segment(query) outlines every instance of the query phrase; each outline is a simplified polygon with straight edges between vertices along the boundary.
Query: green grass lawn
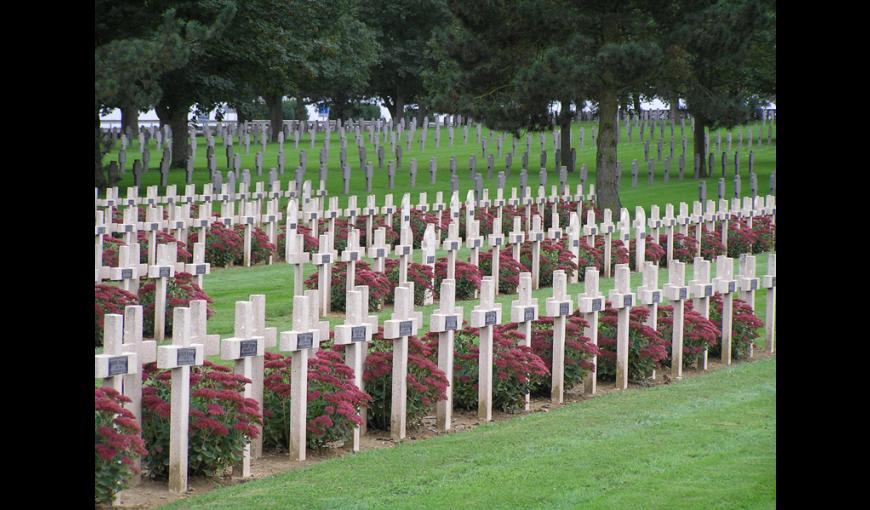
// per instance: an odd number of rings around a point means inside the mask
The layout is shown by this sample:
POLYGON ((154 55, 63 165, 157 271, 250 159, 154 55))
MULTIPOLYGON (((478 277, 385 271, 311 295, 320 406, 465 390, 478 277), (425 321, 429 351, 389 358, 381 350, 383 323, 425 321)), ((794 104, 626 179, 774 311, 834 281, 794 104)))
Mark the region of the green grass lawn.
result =
POLYGON ((272 508, 658 508, 774 508, 776 504, 776 358, 769 358, 750 363, 741 363, 675 384, 612 393, 545 413, 536 413, 478 427, 472 430, 325 461, 312 466, 187 498, 162 508, 244 508, 249 509, 272 508))
MULTIPOLYGON (((478 173, 482 174, 484 188, 490 188, 494 198, 498 171, 505 169, 505 156, 511 149, 510 137, 505 136, 502 158, 495 158, 492 178, 487 179, 486 162, 473 126, 469 128, 468 145, 462 144, 462 129, 456 129, 454 145, 450 146, 447 140, 447 129, 442 129, 441 148, 435 149, 435 129, 430 127, 425 150, 419 148, 420 129, 409 153, 403 140, 402 167, 396 170, 393 194, 397 206, 404 192, 412 192, 412 203, 417 204, 418 192, 427 192, 429 203, 434 202, 436 191, 445 191, 445 202, 449 202, 449 158, 455 155, 462 201, 473 184, 469 168, 469 156, 476 155, 478 173), (411 188, 409 167, 411 158, 417 159, 418 172, 415 188, 411 188), (429 160, 436 157, 437 181, 430 185, 429 160)), ((635 128, 630 144, 623 123, 618 155, 622 170, 620 193, 622 204, 632 212, 636 206, 663 205, 668 202, 690 201, 698 199, 698 181, 692 177, 694 172, 693 137, 691 123, 687 121, 685 135, 687 142, 685 179, 678 179, 678 161, 682 149, 679 123, 674 130, 674 155, 668 184, 663 179, 664 158, 669 154, 670 129, 666 125, 661 161, 656 160, 654 185, 647 185, 647 167, 643 159, 643 145, 635 128), (631 162, 638 159, 639 171, 638 186, 631 186, 631 162)), ((294 149, 293 141, 285 142, 285 174, 281 176, 282 190, 286 190, 288 181, 294 178, 300 151, 307 152, 306 178, 317 188, 319 176, 319 155, 325 134, 319 131, 313 151, 306 134, 301 138, 299 149, 294 149)), ((597 122, 577 122, 572 125, 572 141, 577 153, 577 172, 568 177, 573 192, 580 181, 580 167, 585 163, 589 170, 589 183, 595 183, 595 147, 592 141, 592 128, 597 126, 597 122), (582 125, 585 131, 585 145, 579 146, 579 132, 582 125)), ((770 145, 766 144, 766 128, 762 132, 764 143, 753 145, 754 170, 758 177, 758 193, 763 195, 769 192, 769 176, 775 170, 776 152, 776 126, 770 145)), ((262 146, 252 141, 248 155, 236 137, 234 149, 241 157, 241 168, 250 168, 252 182, 267 180, 269 168, 277 168, 278 143, 268 143, 265 155, 263 176, 258 178, 255 171, 255 156, 262 146)), ((326 187, 332 196, 341 196, 340 204, 345 207, 340 166, 340 143, 337 131, 331 134, 326 187)), ((384 169, 378 169, 376 152, 373 145, 368 143, 368 133, 362 132, 368 158, 375 165, 372 193, 378 196, 378 205, 382 205, 384 195, 388 193, 387 162, 396 158, 390 153, 389 138, 385 148, 384 169)), ((364 171, 359 168, 358 152, 352 131, 348 136, 347 158, 351 169, 350 191, 360 197, 359 203, 364 205, 365 187, 364 171)), ((207 174, 206 144, 204 137, 198 137, 193 181, 201 193, 203 183, 211 182, 207 174)), ((539 133, 532 133, 528 182, 536 196, 539 179, 541 145, 539 133)), ((143 174, 140 195, 145 196, 145 186, 160 184, 159 164, 162 154, 156 150, 156 141, 149 141, 151 170, 143 174)), ((510 196, 510 188, 519 186, 522 154, 526 147, 526 132, 517 141, 517 151, 514 155, 511 175, 506 177, 506 198, 510 196)), ((133 160, 139 158, 138 139, 133 139, 127 149, 127 173, 119 184, 122 196, 126 196, 125 188, 133 184, 132 168, 133 160)), ((547 133, 545 146, 547 151, 547 194, 552 184, 558 184, 552 133, 547 133)), ((741 196, 751 195, 748 174, 748 137, 744 137, 743 148, 740 152, 741 196)), ((739 145, 735 128, 731 151, 727 157, 726 197, 733 197, 734 153, 739 145)), ((721 152, 715 155, 714 176, 707 179, 707 199, 716 199, 717 183, 721 175, 721 152)), ((227 163, 222 139, 216 138, 215 146, 217 167, 226 175, 227 163)), ((184 192, 185 173, 183 169, 170 170, 169 184, 177 184, 179 194, 184 192)), ((116 160, 120 143, 116 141, 114 149, 104 156, 104 163, 116 160)), ((499 133, 493 132, 492 141, 488 143, 488 151, 497 156, 495 141, 499 133)), ((649 154, 651 159, 657 159, 656 141, 651 141, 649 154)), ((711 150, 715 150, 716 130, 709 135, 711 150)), ((723 151, 727 149, 726 129, 721 129, 723 151)), ((489 129, 483 127, 482 138, 489 138, 489 129)), ((659 140, 659 131, 655 130, 655 140, 659 140)))

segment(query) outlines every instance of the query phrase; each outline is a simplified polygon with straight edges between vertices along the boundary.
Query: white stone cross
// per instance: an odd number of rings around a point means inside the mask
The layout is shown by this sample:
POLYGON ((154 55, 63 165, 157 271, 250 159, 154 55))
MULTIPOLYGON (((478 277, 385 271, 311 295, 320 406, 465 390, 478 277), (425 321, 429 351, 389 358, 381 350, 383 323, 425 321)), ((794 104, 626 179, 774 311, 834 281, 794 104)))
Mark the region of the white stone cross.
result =
MULTIPOLYGON (((234 360, 234 373, 241 375, 250 380, 254 379, 254 372, 258 367, 262 373, 265 347, 265 340, 263 336, 255 335, 253 306, 250 301, 236 301, 235 308, 234 337, 221 340, 221 360, 234 360)), ((244 478, 251 477, 250 463, 251 459, 251 444, 247 443, 244 447, 241 463, 235 467, 236 474, 244 478)), ((255 398, 252 383, 246 383, 244 388, 243 397, 248 398, 255 398)), ((262 411, 262 397, 258 402, 262 411)))
POLYGON ((540 286, 540 246, 545 234, 542 229, 542 221, 540 215, 534 214, 532 221, 532 227, 529 233, 529 239, 532 243, 532 269, 531 267, 533 289, 537 290, 540 286))
POLYGON ((662 222, 660 218, 660 208, 656 205, 651 205, 650 216, 649 220, 647 221, 647 225, 652 232, 653 236, 653 242, 659 243, 659 230, 662 225, 662 222))
MULTIPOLYGON (((595 266, 585 267, 584 289, 583 293, 578 294, 578 310, 589 325, 584 330, 583 334, 590 339, 591 343, 596 346, 598 345, 598 313, 604 310, 604 296, 599 291, 599 271, 595 266)), ((597 387, 597 376, 594 370, 584 382, 584 393, 588 395, 592 395, 596 393, 597 387)), ((597 371, 597 356, 592 356, 591 362, 597 371)))
MULTIPOLYGON (((273 245, 277 245, 277 226, 282 218, 282 215, 279 210, 278 199, 270 199, 267 203, 267 213, 261 216, 261 221, 265 226, 269 241, 273 245)), ((270 266, 274 261, 274 257, 271 252, 267 261, 270 266)))
MULTIPOLYGON (((335 326, 335 337, 334 344, 339 345, 346 345, 345 351, 346 364, 354 370, 354 383, 358 388, 363 389, 363 344, 370 342, 372 338, 373 329, 368 320, 368 303, 363 301, 363 292, 357 289, 364 286, 358 286, 346 292, 346 313, 345 324, 335 326)), ((360 448, 360 427, 356 426, 354 430, 353 439, 353 451, 358 452, 360 448)))
POLYGON ((637 271, 642 271, 645 266, 646 232, 646 220, 644 208, 637 206, 635 214, 635 223, 634 227, 635 231, 635 265, 637 271))
MULTIPOLYGON (((569 224, 567 228, 567 235, 569 244, 569 248, 572 254, 574 261, 579 264, 579 251, 581 230, 579 217, 578 213, 571 211, 569 215, 569 224)), ((577 283, 579 280, 579 270, 573 273, 570 279, 570 283, 577 283)))
POLYGON ((475 267, 479 266, 479 251, 484 239, 480 235, 479 226, 479 221, 473 218, 473 211, 467 219, 466 226, 466 245, 470 250, 469 263, 475 267))
POLYGON ((704 222, 706 223, 707 231, 714 232, 716 217, 716 202, 713 200, 707 200, 704 210, 704 222))
POLYGON ((384 200, 384 205, 381 209, 381 213, 387 215, 386 225, 392 227, 393 223, 392 222, 393 214, 395 211, 395 207, 393 203, 393 196, 391 193, 385 195, 384 200))
MULTIPOLYGON (((266 296, 261 294, 250 295, 253 312, 253 336, 264 336, 264 345, 266 349, 272 348, 277 346, 278 331, 276 327, 266 327, 265 317, 266 315, 266 296)), ((252 378, 252 384, 253 398, 262 403, 263 401, 263 382, 265 366, 265 357, 255 360, 252 378)), ((253 439, 252 444, 252 454, 254 459, 262 457, 262 432, 258 437, 253 439)), ((262 431, 261 425, 255 425, 258 430, 262 431)))
POLYGON ((307 397, 308 365, 309 350, 318 345, 322 339, 320 328, 311 323, 311 315, 309 307, 318 305, 311 302, 311 296, 296 295, 293 299, 293 321, 292 330, 280 332, 279 350, 283 352, 292 351, 291 368, 291 404, 290 459, 297 461, 304 461, 306 456, 307 397))
POLYGON ((319 251, 312 255, 312 263, 318 267, 318 290, 320 290, 320 307, 325 313, 329 313, 331 306, 331 302, 329 288, 329 280, 330 276, 329 271, 330 267, 334 263, 333 254, 330 247, 328 234, 322 234, 319 238, 319 251))
POLYGON ((102 281, 104 272, 102 264, 103 246, 103 239, 108 230, 108 226, 104 219, 104 211, 96 211, 95 240, 95 282, 98 283, 102 281))
POLYGON ((136 242, 137 237, 138 223, 137 219, 138 213, 138 207, 132 206, 126 208, 123 212, 123 223, 114 225, 113 232, 124 233, 124 240, 127 245, 130 245, 136 242))
POLYGON ((688 225, 691 220, 691 218, 688 213, 688 205, 684 202, 679 202, 679 213, 676 218, 676 222, 680 227, 680 233, 684 235, 684 236, 688 236, 688 225))
POLYGON ((658 287, 658 266, 651 262, 645 262, 642 268, 642 285, 637 288, 637 304, 648 306, 650 313, 647 320, 647 325, 654 329, 657 329, 657 308, 662 298, 662 291, 658 287))
POLYGON ((205 274, 210 274, 210 264, 205 262, 205 258, 204 254, 205 248, 205 240, 194 243, 193 258, 193 263, 185 264, 185 271, 197 277, 197 284, 201 289, 203 286, 203 278, 205 274))
POLYGON ((502 232, 502 220, 500 216, 497 216, 493 221, 493 233, 488 236, 488 242, 491 248, 491 275, 496 282, 495 289, 495 296, 499 295, 500 267, 500 253, 501 247, 504 243, 504 236, 502 232))
POLYGON ((464 312, 463 308, 455 306, 455 279, 444 279, 441 283, 440 292, 439 309, 430 315, 430 332, 439 332, 438 349, 438 366, 444 373, 448 382, 448 386, 446 390, 446 399, 438 402, 436 412, 436 425, 439 431, 447 431, 451 429, 452 415, 453 366, 454 350, 454 331, 462 329, 464 312))
POLYGON ((177 251, 177 243, 172 243, 162 244, 158 246, 156 264, 149 266, 148 278, 156 279, 155 298, 155 307, 154 336, 155 340, 162 341, 165 337, 165 326, 166 298, 168 279, 175 276, 177 251))
POLYGON ((376 195, 368 195, 366 207, 364 208, 363 212, 366 217, 366 248, 370 253, 373 240, 373 222, 374 216, 378 214, 380 209, 376 205, 376 195))
POLYGON ((223 224, 225 228, 232 229, 237 222, 237 217, 235 214, 235 202, 232 200, 222 201, 220 206, 221 210, 221 215, 217 221, 223 224))
POLYGON ((103 353, 95 355, 95 379, 103 379, 103 386, 111 387, 120 393, 123 389, 123 376, 139 373, 138 354, 127 349, 122 345, 124 316, 120 314, 104 314, 103 341, 103 353))
POLYGON ((293 268, 294 272, 294 296, 302 295, 303 291, 303 267, 310 259, 310 254, 304 251, 304 235, 296 233, 296 228, 286 230, 285 259, 293 268))
POLYGON ((564 270, 556 270, 553 274, 553 297, 546 299, 545 316, 554 318, 553 333, 553 358, 551 392, 551 401, 557 403, 563 403, 564 387, 564 366, 566 317, 572 314, 573 303, 567 292, 567 276, 564 270))
POLYGON ((415 209, 426 213, 429 209, 428 201, 426 192, 419 193, 419 198, 418 203, 415 207, 415 209))
MULTIPOLYGON (((710 280, 710 262, 702 257, 695 257, 693 267, 693 279, 689 281, 689 292, 693 302, 693 309, 709 320, 710 300, 714 292, 714 287, 710 280)), ((702 370, 707 370, 708 350, 705 346, 699 365, 702 370)))
POLYGON ((765 320, 765 342, 767 351, 772 354, 775 352, 775 309, 776 277, 776 254, 771 252, 768 256, 767 274, 762 277, 761 282, 761 288, 767 289, 765 320))
POLYGON ((493 357, 493 326, 501 324, 502 320, 502 306, 494 302, 494 288, 495 282, 489 275, 482 278, 480 293, 480 304, 471 311, 470 326, 479 329, 479 364, 478 419, 485 422, 492 421, 493 357))
POLYGON ((447 279, 455 279, 455 267, 457 251, 458 251, 461 245, 461 240, 458 235, 459 227, 458 220, 454 218, 448 226, 448 236, 442 244, 442 248, 448 252, 447 261, 447 279))
POLYGON ((609 292, 609 299, 611 303, 611 307, 618 310, 617 335, 616 378, 616 389, 626 389, 628 385, 628 356, 629 318, 630 310, 634 302, 634 295, 630 289, 630 273, 628 264, 616 264, 615 269, 615 288, 609 292))
POLYGON ((727 253, 728 231, 728 222, 730 217, 729 208, 729 202, 725 199, 720 199, 718 203, 719 204, 717 218, 720 222, 720 239, 727 253))
MULTIPOLYGON (((511 322, 516 323, 520 323, 523 330, 523 339, 520 343, 527 347, 531 348, 531 326, 532 322, 538 320, 538 299, 532 297, 531 273, 522 271, 519 275, 518 296, 519 299, 511 302, 511 322)), ((529 394, 525 395, 525 410, 528 411, 530 402, 529 394)))
POLYGON ((394 310, 390 320, 384 321, 384 327, 383 338, 393 340, 392 378, 391 421, 390 432, 394 441, 402 441, 406 436, 407 404, 408 338, 417 334, 419 323, 413 312, 413 293, 410 287, 404 286, 395 287, 394 310))
POLYGON ((385 227, 380 227, 374 231, 374 244, 369 248, 368 253, 369 257, 375 259, 375 272, 384 272, 385 263, 385 259, 389 251, 389 247, 385 243, 385 227))
POLYGON ((604 274, 605 278, 609 278, 611 276, 612 244, 612 237, 616 227, 612 220, 612 213, 610 209, 604 209, 603 215, 604 217, 602 222, 600 225, 600 231, 604 236, 604 274))
MULTIPOLYGON (((739 274, 737 279, 738 287, 738 298, 746 302, 754 312, 755 307, 755 292, 760 286, 760 279, 755 276, 756 272, 755 256, 750 254, 741 254, 738 262, 739 274)), ((750 342, 748 355, 751 359, 754 354, 754 342, 750 342)))
POLYGON ((563 237, 563 232, 560 226, 558 209, 554 203, 553 207, 551 209, 551 226, 547 232, 547 238, 552 239, 558 241, 563 237))
POLYGON ((682 378, 684 323, 684 305, 689 296, 689 289, 685 284, 685 263, 675 260, 668 268, 668 282, 664 288, 664 296, 671 302, 673 307, 671 372, 673 378, 678 380, 682 378))
POLYGON ((695 237, 697 241, 696 246, 696 252, 695 256, 701 256, 701 249, 703 236, 702 233, 702 224, 704 219, 703 208, 703 204, 699 201, 693 201, 693 211, 690 217, 690 221, 694 224, 695 237))
MULTIPOLYGON (((434 283, 434 276, 436 256, 437 242, 435 235, 435 226, 429 222, 426 227, 423 238, 421 242, 422 264, 426 265, 432 268, 433 274, 433 280, 429 283, 434 283)), ((428 305, 434 303, 434 297, 431 289, 425 289, 423 304, 428 305)))
POLYGON ((717 293, 722 295, 723 308, 722 311, 722 335, 721 350, 722 362, 727 365, 731 365, 732 334, 733 294, 736 290, 736 280, 733 279, 733 259, 721 255, 716 258, 716 276, 713 280, 714 289, 717 293))
POLYGON ((173 311, 173 333, 172 344, 159 346, 157 350, 157 368, 171 370, 170 444, 169 451, 169 491, 177 493, 187 492, 188 480, 188 440, 190 393, 190 367, 203 365, 204 348, 202 344, 191 344, 191 316, 190 309, 186 307, 175 307, 173 311))
MULTIPOLYGON (((409 283, 407 277, 408 264, 412 260, 413 246, 413 238, 412 231, 409 224, 403 221, 400 233, 400 244, 395 247, 395 253, 400 257, 399 270, 399 284, 402 285, 409 283)), ((406 209, 403 209, 402 215, 404 216, 406 209)))
POLYGON ((347 270, 347 287, 352 287, 355 285, 356 263, 361 257, 362 252, 359 243, 359 231, 355 228, 351 227, 349 229, 346 248, 341 255, 343 261, 348 263, 347 270))
POLYGON ((119 252, 118 267, 111 269, 111 281, 122 281, 122 288, 130 292, 134 292, 134 282, 138 281, 139 275, 139 269, 138 256, 139 258, 138 244, 135 244, 132 248, 126 245, 119 246, 119 252))
POLYGON ((662 220, 662 225, 667 228, 666 259, 669 266, 672 261, 673 259, 674 237, 674 227, 676 223, 676 219, 674 215, 674 208, 672 204, 668 203, 665 208, 665 214, 662 220))
POLYGON ((522 220, 520 216, 513 216, 513 223, 514 229, 509 234, 509 241, 512 246, 514 260, 520 263, 521 257, 521 249, 525 239, 525 233, 522 228, 521 224, 522 220))

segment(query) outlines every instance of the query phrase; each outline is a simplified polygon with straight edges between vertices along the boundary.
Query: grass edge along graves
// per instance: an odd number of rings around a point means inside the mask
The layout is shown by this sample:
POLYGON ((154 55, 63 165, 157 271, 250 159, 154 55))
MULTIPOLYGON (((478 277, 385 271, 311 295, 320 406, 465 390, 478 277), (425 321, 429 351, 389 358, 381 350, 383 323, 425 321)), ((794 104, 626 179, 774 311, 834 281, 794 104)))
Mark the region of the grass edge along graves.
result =
POLYGON ((544 413, 535 413, 476 427, 472 430, 331 459, 306 467, 193 496, 159 508, 273 508, 277 506, 292 508, 455 508, 458 501, 468 508, 516 507, 537 508, 698 508, 716 501, 719 508, 775 507, 776 357, 768 357, 723 368, 675 384, 603 394, 587 402, 566 405, 544 413))

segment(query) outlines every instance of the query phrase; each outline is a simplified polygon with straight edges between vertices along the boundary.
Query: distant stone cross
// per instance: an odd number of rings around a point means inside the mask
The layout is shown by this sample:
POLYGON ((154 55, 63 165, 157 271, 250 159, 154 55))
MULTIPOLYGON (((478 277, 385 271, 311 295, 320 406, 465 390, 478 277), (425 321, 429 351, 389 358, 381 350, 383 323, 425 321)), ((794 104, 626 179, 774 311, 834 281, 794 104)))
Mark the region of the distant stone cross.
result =
POLYGON ((430 316, 429 331, 439 333, 438 348, 438 366, 444 373, 448 382, 448 386, 446 390, 446 399, 438 402, 436 412, 436 425, 438 430, 444 432, 450 430, 452 418, 453 369, 454 349, 454 331, 462 328, 464 311, 462 307, 455 306, 455 279, 445 279, 441 281, 439 309, 430 316))
POLYGON ((491 248, 491 275, 496 282, 494 291, 496 296, 499 295, 500 267, 500 253, 501 247, 504 243, 504 236, 502 232, 502 221, 500 216, 493 219, 493 231, 488 237, 488 241, 491 248))
MULTIPOLYGON (((422 264, 430 267, 433 272, 433 278, 430 283, 434 282, 434 275, 437 244, 437 240, 435 234, 435 228, 433 224, 429 223, 426 227, 421 244, 422 260, 422 264)), ((426 289, 424 294, 423 305, 434 304, 434 298, 432 290, 426 289)))
POLYGON ((471 311, 471 327, 479 328, 479 364, 478 419, 485 422, 492 421, 493 357, 493 326, 501 324, 502 309, 501 305, 494 302, 494 288, 495 282, 489 275, 482 278, 480 293, 480 304, 471 311))
POLYGON ((532 223, 532 227, 529 233, 529 239, 532 243, 532 279, 533 289, 537 290, 540 286, 540 246, 545 234, 542 229, 542 223, 541 216, 537 214, 533 216, 532 223))
POLYGON ((318 289, 320 293, 321 302, 319 306, 324 310, 324 313, 329 313, 331 302, 328 281, 330 277, 329 270, 334 261, 329 241, 329 234, 322 234, 319 238, 319 251, 312 255, 312 261, 314 265, 318 266, 318 289))
POLYGON ((173 311, 173 333, 172 344, 159 346, 157 350, 157 368, 171 370, 170 442, 169 451, 169 491, 182 494, 187 491, 188 481, 188 445, 190 390, 190 366, 202 366, 204 358, 204 345, 191 343, 191 316, 190 309, 186 307, 175 307, 173 311))
POLYGON ((564 392, 564 368, 565 346, 566 317, 572 314, 573 303, 567 292, 567 276, 564 270, 556 270, 553 274, 553 297, 546 300, 546 316, 554 318, 553 333, 553 355, 551 394, 551 401, 555 403, 562 403, 564 392))
POLYGON ((359 245, 359 232, 356 228, 350 227, 348 233, 347 244, 345 249, 342 253, 342 261, 347 262, 347 287, 349 288, 355 286, 356 263, 361 257, 362 250, 359 245))
POLYGON ((629 322, 630 310, 634 302, 634 295, 630 289, 630 273, 628 264, 617 264, 615 274, 615 288, 610 291, 609 296, 612 308, 618 310, 617 335, 616 378, 616 389, 626 389, 628 385, 628 350, 629 322))
POLYGON ((611 276, 612 244, 612 236, 616 226, 612 221, 612 213, 610 209, 604 209, 604 218, 600 226, 600 231, 604 236, 604 274, 605 278, 609 278, 611 276))
POLYGON ((306 457, 306 445, 308 366, 309 351, 316 347, 322 339, 320 329, 311 322, 310 306, 318 306, 308 295, 298 295, 293 297, 293 314, 292 330, 280 332, 279 339, 279 350, 283 352, 291 351, 291 403, 290 457, 291 461, 304 461, 306 457))
POLYGON ((389 248, 385 242, 385 227, 380 227, 374 231, 374 243, 368 251, 369 258, 375 258, 375 271, 380 272, 384 272, 385 263, 385 259, 389 252, 389 248))
POLYGON ((685 284, 685 262, 675 261, 668 268, 669 281, 664 288, 664 295, 672 304, 673 308, 671 376, 676 380, 682 379, 684 323, 684 304, 689 296, 689 289, 685 284))
POLYGON ((442 249, 448 251, 447 262, 447 279, 455 279, 455 273, 456 255, 461 245, 461 240, 458 235, 459 225, 457 220, 453 220, 448 226, 448 236, 442 244, 442 249))
POLYGON ((419 325, 413 310, 413 294, 410 288, 405 286, 399 286, 395 288, 394 309, 391 319, 384 322, 384 339, 393 339, 392 379, 391 422, 390 430, 393 441, 401 441, 406 437, 407 407, 408 340, 410 336, 416 336, 419 325))

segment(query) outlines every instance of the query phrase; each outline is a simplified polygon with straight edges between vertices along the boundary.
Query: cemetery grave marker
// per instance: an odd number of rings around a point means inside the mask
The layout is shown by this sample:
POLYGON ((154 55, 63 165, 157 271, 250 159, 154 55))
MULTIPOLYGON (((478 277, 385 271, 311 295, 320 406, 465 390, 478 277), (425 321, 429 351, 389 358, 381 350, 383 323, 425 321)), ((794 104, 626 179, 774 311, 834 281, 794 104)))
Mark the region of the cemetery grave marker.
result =
MULTIPOLYGON (((346 307, 345 324, 335 326, 335 345, 345 345, 345 363, 354 370, 354 384, 363 391, 363 363, 364 357, 363 346, 372 340, 373 328, 367 319, 368 302, 363 300, 364 295, 367 299, 368 286, 355 286, 352 290, 348 290, 346 294, 346 307), (361 291, 360 287, 365 287, 366 292, 361 291)), ((354 430, 352 448, 354 452, 358 452, 360 448, 360 427, 356 426, 354 430)))
POLYGON ((609 296, 612 308, 618 310, 617 333, 616 378, 616 389, 623 390, 628 387, 628 360, 629 314, 634 301, 634 295, 630 290, 630 273, 628 264, 617 264, 615 273, 615 288, 610 291, 609 296))
POLYGON ((479 328, 479 368, 478 391, 478 420, 486 422, 492 421, 492 401, 493 343, 493 326, 501 324, 502 309, 501 305, 494 302, 494 288, 495 282, 489 275, 482 278, 480 290, 480 304, 472 310, 470 323, 471 327, 479 328))
MULTIPOLYGON (((585 268, 584 288, 584 292, 578 295, 578 310, 589 325, 583 330, 583 335, 589 338, 591 343, 596 346, 598 345, 598 313, 604 310, 605 303, 604 297, 599 291, 599 273, 596 267, 591 266, 585 268)), ((596 378, 596 372, 597 368, 593 368, 593 371, 584 379, 584 393, 587 395, 594 395, 597 389, 596 378)), ((593 355, 590 361, 593 365, 593 367, 597 367, 597 356, 593 355)))
POLYGON ((454 346, 454 332, 462 328, 464 311, 462 307, 455 306, 455 280, 447 278, 441 281, 440 292, 439 309, 430 315, 430 331, 439 333, 438 338, 438 366, 444 373, 447 379, 446 399, 438 401, 436 412, 436 426, 439 431, 444 432, 450 430, 452 421, 453 370, 454 346))
MULTIPOLYGON (((710 301, 714 291, 714 287, 710 280, 710 262, 700 257, 695 257, 693 267, 693 280, 689 281, 689 292, 693 302, 693 309, 705 318, 709 319, 710 305, 710 301)), ((707 371, 708 349, 705 347, 698 367, 707 371)))
POLYGON ((553 272, 553 297, 546 300, 545 316, 554 318, 553 332, 552 363, 551 401, 559 404, 563 403, 564 389, 564 374, 565 340, 566 317, 572 313, 572 300, 567 294, 567 279, 565 271, 560 269, 553 272))
POLYGON ((771 252, 768 256, 767 274, 762 277, 761 282, 761 288, 767 289, 765 317, 765 342, 768 353, 773 354, 775 351, 775 307, 776 299, 775 295, 776 291, 776 254, 771 252))
MULTIPOLYGON (((531 349, 531 326, 532 322, 538 320, 538 299, 532 297, 532 292, 531 273, 527 272, 521 272, 519 276, 518 295, 518 300, 511 301, 511 322, 516 323, 521 323, 521 327, 523 331, 523 338, 521 344, 531 349)), ((527 392, 525 396, 525 410, 528 411, 530 407, 530 396, 527 392)))
POLYGON ((165 333, 166 295, 167 291, 168 279, 175 276, 177 251, 177 242, 158 245, 156 264, 148 266, 148 278, 156 279, 155 300, 154 338, 159 341, 164 339, 165 333))
POLYGON ((668 268, 668 282, 664 288, 664 295, 673 305, 672 340, 672 356, 671 367, 672 377, 677 380, 682 379, 684 323, 684 304, 689 295, 689 289, 685 284, 685 263, 675 260, 668 268))
POLYGON ((716 258, 716 276, 713 280, 714 290, 722 296, 723 307, 722 312, 722 324, 721 329, 722 333, 721 352, 722 362, 727 365, 731 364, 731 354, 733 302, 733 294, 736 290, 736 282, 733 278, 733 259, 721 255, 716 258))
POLYGON ((395 287, 394 310, 390 320, 384 321, 384 327, 383 338, 393 340, 392 379, 391 412, 391 421, 390 432, 394 441, 402 441, 406 436, 407 404, 408 340, 410 336, 416 336, 419 325, 413 313, 413 292, 408 286, 399 286, 395 287))

